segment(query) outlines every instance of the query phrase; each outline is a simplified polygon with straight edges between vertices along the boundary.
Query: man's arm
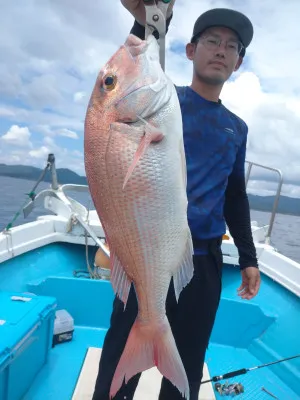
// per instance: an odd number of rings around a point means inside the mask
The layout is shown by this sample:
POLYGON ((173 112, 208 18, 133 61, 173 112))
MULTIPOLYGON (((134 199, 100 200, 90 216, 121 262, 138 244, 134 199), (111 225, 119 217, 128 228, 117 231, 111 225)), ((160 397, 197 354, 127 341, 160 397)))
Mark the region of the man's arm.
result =
POLYGON ((240 268, 243 269, 250 266, 253 267, 258 267, 257 257, 252 235, 251 226, 250 208, 248 198, 246 191, 245 178, 245 160, 247 135, 238 153, 233 170, 229 178, 225 196, 224 215, 229 231, 232 236, 239 253, 239 260, 240 268))

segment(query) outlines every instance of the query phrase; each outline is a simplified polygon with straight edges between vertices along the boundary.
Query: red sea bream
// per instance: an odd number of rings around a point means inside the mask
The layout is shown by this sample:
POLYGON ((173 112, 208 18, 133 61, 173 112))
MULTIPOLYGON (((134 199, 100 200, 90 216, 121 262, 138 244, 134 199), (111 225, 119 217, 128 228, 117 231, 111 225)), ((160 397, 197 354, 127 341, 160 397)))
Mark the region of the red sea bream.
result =
POLYGON ((126 41, 99 72, 86 113, 84 146, 86 171, 89 187, 94 204, 104 229, 110 251, 111 267, 111 282, 114 290, 126 306, 130 285, 133 284, 138 299, 138 315, 129 335, 111 385, 110 396, 115 396, 123 382, 127 382, 135 374, 156 366, 161 373, 176 386, 185 397, 189 399, 189 387, 187 378, 166 314, 165 305, 168 289, 173 276, 176 296, 178 298, 182 289, 188 284, 193 274, 193 248, 187 218, 186 167, 183 139, 181 111, 175 87, 160 66, 158 43, 152 35, 143 41, 130 34, 126 41))

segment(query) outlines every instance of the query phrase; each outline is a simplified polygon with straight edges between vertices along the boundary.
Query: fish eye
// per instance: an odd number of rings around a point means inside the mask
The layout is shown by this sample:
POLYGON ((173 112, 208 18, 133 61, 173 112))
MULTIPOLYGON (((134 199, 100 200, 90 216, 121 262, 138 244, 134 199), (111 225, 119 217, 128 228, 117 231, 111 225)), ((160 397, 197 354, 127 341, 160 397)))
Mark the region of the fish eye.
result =
POLYGON ((111 90, 115 88, 117 82, 117 78, 116 76, 112 74, 107 74, 103 79, 103 86, 105 90, 111 90))

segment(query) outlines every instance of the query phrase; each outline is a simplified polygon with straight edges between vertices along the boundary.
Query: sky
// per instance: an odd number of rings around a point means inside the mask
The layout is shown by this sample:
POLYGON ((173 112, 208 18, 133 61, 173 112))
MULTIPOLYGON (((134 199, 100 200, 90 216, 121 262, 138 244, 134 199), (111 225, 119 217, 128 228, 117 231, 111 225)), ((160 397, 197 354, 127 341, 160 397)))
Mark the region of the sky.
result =
MULTIPOLYGON (((33 165, 44 167, 48 153, 55 152, 57 167, 67 167, 84 176, 83 127, 86 109, 99 70, 125 40, 133 24, 133 17, 122 5, 120 0, 18 0, 14 1, 0 0, 0 163, 33 165)), ((254 38, 247 52, 243 65, 224 86, 221 96, 224 105, 244 119, 249 128, 247 154, 247 160, 280 169, 284 176, 283 194, 293 197, 300 197, 300 76, 299 72, 300 56, 299 24, 300 0, 176 0, 172 22, 167 37, 166 72, 176 85, 190 85, 192 75, 192 64, 185 56, 185 46, 191 36, 194 22, 201 13, 211 8, 220 7, 232 8, 244 12, 252 21, 254 28, 254 38)), ((253 167, 253 177, 249 184, 249 192, 263 194, 273 194, 276 187, 276 174, 253 167)))

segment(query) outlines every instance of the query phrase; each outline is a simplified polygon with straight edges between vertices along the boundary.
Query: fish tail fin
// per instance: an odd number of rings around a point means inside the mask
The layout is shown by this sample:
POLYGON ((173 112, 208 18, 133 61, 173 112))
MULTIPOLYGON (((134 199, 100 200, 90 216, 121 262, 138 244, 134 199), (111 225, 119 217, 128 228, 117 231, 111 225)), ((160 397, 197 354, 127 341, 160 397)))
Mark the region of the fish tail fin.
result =
POLYGON ((143 325, 137 318, 131 330, 126 344, 113 378, 110 390, 110 398, 113 398, 121 387, 125 378, 125 384, 134 376, 139 373, 156 366, 162 375, 170 381, 180 392, 186 399, 189 399, 189 384, 183 364, 177 349, 176 344, 166 315, 163 321, 158 323, 154 327, 147 325, 143 325))

